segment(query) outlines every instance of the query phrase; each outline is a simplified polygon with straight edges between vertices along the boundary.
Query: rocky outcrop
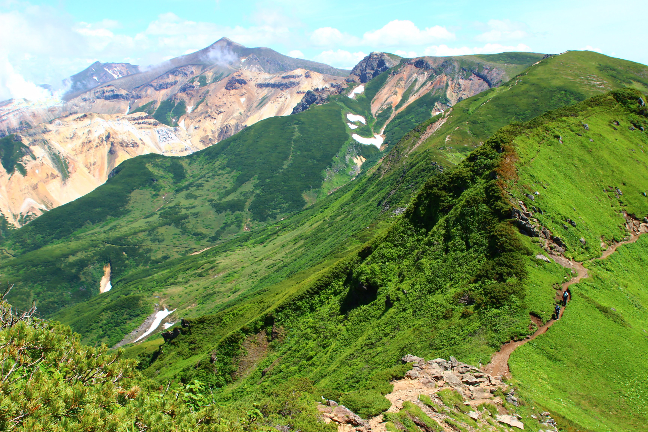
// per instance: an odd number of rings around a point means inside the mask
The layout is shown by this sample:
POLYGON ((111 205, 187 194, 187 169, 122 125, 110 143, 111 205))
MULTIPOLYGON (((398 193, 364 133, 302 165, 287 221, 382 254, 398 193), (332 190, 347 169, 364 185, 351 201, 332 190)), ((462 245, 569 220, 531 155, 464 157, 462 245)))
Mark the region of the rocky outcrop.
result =
POLYGON ((398 57, 393 57, 385 53, 379 52, 372 52, 372 53, 359 62, 352 70, 349 79, 361 83, 365 83, 376 77, 382 73, 398 64, 398 57))
POLYGON ((254 85, 258 88, 273 88, 283 90, 287 90, 287 89, 299 86, 299 82, 295 81, 287 81, 285 82, 279 82, 261 83, 257 83, 254 85))
POLYGON ((219 141, 221 141, 232 136, 245 128, 245 126, 238 123, 234 123, 232 124, 227 124, 221 127, 218 132, 217 139, 219 141))
POLYGON ((521 430, 525 430, 525 423, 533 429, 548 432, 557 432, 556 425, 549 412, 537 412, 524 418, 517 411, 517 406, 521 405, 515 388, 469 364, 463 363, 452 357, 448 360, 439 358, 429 361, 409 354, 402 358, 403 362, 412 364, 412 368, 406 373, 404 378, 393 382, 393 391, 385 396, 392 404, 386 413, 370 419, 362 419, 347 407, 340 405, 335 401, 323 399, 318 408, 325 423, 336 423, 339 431, 384 432, 388 430, 409 430, 405 425, 398 422, 400 412, 404 412, 405 419, 421 426, 421 430, 441 431, 451 431, 460 430, 473 432, 492 429, 498 422, 502 428, 507 426, 521 430), (417 406, 416 411, 410 410, 412 405, 417 406), (391 429, 386 429, 389 421, 391 429), (430 426, 433 421, 436 426, 430 426))
POLYGON ((324 88, 316 88, 316 89, 307 91, 302 99, 293 109, 292 114, 296 114, 306 110, 313 105, 321 105, 327 102, 329 96, 340 94, 344 91, 344 87, 342 85, 334 83, 324 88))
POLYGON ((131 98, 128 92, 124 90, 116 88, 112 86, 106 86, 93 91, 90 97, 82 97, 82 101, 87 101, 93 99, 100 99, 109 101, 114 100, 127 100, 131 98))
POLYGON ((247 81, 241 78, 231 77, 228 81, 225 87, 225 90, 231 91, 232 90, 237 90, 241 88, 248 83, 247 82, 247 81))

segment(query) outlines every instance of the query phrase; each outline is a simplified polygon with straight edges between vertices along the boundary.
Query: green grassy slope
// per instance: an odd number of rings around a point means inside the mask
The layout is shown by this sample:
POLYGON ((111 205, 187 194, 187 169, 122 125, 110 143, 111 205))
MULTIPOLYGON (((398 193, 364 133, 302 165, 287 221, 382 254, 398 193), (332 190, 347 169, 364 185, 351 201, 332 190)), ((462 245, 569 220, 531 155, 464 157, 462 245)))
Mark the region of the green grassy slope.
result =
MULTIPOLYGON (((539 132, 553 136, 565 120, 595 118, 605 121, 607 116, 634 118, 641 122, 646 121, 646 114, 637 110, 640 93, 626 92, 592 99, 576 107, 553 112, 527 124, 510 126, 498 132, 454 170, 434 177, 424 186, 405 214, 384 233, 355 253, 326 270, 296 284, 286 300, 282 299, 282 288, 272 289, 215 315, 187 321, 177 337, 164 345, 148 365, 147 373, 160 379, 181 378, 188 381, 198 379, 218 387, 227 385, 217 396, 223 400, 236 400, 295 376, 309 377, 326 396, 348 400, 358 410, 378 408, 383 387, 380 383, 403 354, 410 352, 427 357, 454 355, 472 363, 486 362, 494 350, 512 337, 521 337, 535 330, 527 315, 532 312, 548 318, 553 304, 554 285, 564 279, 566 273, 558 265, 541 263, 533 257, 541 249, 534 241, 517 233, 510 208, 517 201, 507 193, 522 185, 509 171, 527 137, 539 132), (251 370, 249 344, 256 334, 268 339, 270 348, 255 358, 251 370), (263 303, 257 316, 245 314, 258 303, 263 303), (376 396, 369 398, 358 398, 368 391, 376 396), (251 318, 241 324, 241 315, 251 318)), ((637 131, 626 144, 635 146, 645 140, 645 133, 637 131)), ((554 208, 548 204, 544 213, 552 215, 554 208)))
POLYGON ((544 407, 558 414, 557 418, 563 427, 572 427, 568 430, 615 431, 643 431, 648 420, 646 365, 648 361, 648 342, 645 329, 648 318, 648 295, 646 291, 648 240, 643 236, 637 243, 620 247, 616 252, 604 261, 593 263, 589 269, 591 277, 572 287, 573 299, 566 309, 562 319, 553 326, 547 334, 522 347, 512 355, 510 363, 515 381, 526 394, 544 407))
POLYGON ((619 88, 632 87, 644 92, 648 92, 648 68, 644 65, 601 55, 593 52, 572 51, 564 54, 548 58, 522 72, 505 84, 472 97, 453 107, 442 127, 418 147, 418 151, 431 150, 438 161, 448 163, 456 163, 464 157, 476 146, 485 140, 498 129, 512 122, 527 121, 547 111, 582 101, 589 97, 619 88))
MULTIPOLYGON (((513 376, 525 392, 543 406, 558 414, 563 426, 578 430, 608 431, 613 430, 642 431, 647 419, 644 370, 647 363, 648 344, 644 327, 647 318, 648 294, 645 289, 647 240, 642 236, 637 243, 623 246, 607 259, 588 263, 590 277, 571 287, 573 297, 562 318, 544 335, 522 347, 512 355, 510 364, 513 376)), ((627 234, 622 215, 624 211, 641 219, 648 214, 648 200, 645 196, 648 172, 648 137, 642 129, 648 130, 648 109, 639 110, 639 94, 628 94, 618 103, 610 98, 551 122, 546 126, 516 140, 519 178, 511 192, 539 210, 534 214, 541 223, 560 235, 567 245, 566 255, 582 260, 601 256, 601 240, 609 243, 623 239, 627 234), (533 202, 524 195, 534 189, 542 191, 533 202), (575 227, 565 221, 568 217, 577 223, 575 227), (580 238, 587 240, 584 246, 580 238)), ((547 306, 553 297, 548 289, 546 300, 547 306)))
MULTIPOLYGON (((317 194, 317 181, 336 168, 337 161, 324 170, 326 149, 313 144, 313 137, 320 136, 325 144, 332 145, 331 134, 344 133, 327 125, 343 124, 345 110, 366 114, 372 94, 376 93, 387 73, 367 84, 363 100, 341 99, 342 108, 334 104, 314 109, 311 114, 270 120, 190 158, 171 159, 149 156, 122 164, 121 172, 95 193, 55 211, 15 233, 13 244, 17 259, 3 261, 4 281, 18 283, 12 301, 23 306, 38 297, 40 310, 47 316, 63 307, 88 300, 96 294, 104 262, 113 264, 113 286, 124 287, 92 301, 91 306, 63 311, 59 317, 89 337, 88 341, 102 340, 113 343, 152 310, 153 303, 161 301, 193 317, 217 310, 247 291, 270 287, 321 262, 334 251, 338 259, 375 234, 372 223, 379 217, 388 220, 399 207, 404 207, 428 176, 441 170, 437 160, 448 166, 453 165, 447 154, 467 154, 472 146, 452 143, 436 148, 429 141, 408 155, 428 125, 424 123, 404 137, 377 167, 297 217, 265 228, 260 221, 300 209, 317 194), (309 151, 290 153, 289 141, 307 147, 309 151), (132 303, 118 300, 125 295, 144 295, 132 303), (218 247, 193 257, 186 255, 212 246, 218 247), (120 310, 125 303, 133 306, 127 313, 107 312, 120 310), (308 177, 300 176, 305 165, 308 177)), ((348 181, 338 175, 323 184, 318 200, 348 181)), ((331 148, 328 159, 343 162, 351 144, 331 148)), ((456 105, 455 111, 464 110, 474 102, 471 98, 456 105)), ((509 92, 493 95, 494 101, 509 92)))
POLYGON ((137 269, 161 263, 216 244, 222 239, 303 208, 306 204, 303 193, 320 189, 324 180, 324 170, 349 139, 339 105, 330 104, 296 116, 269 119, 201 152, 185 158, 169 158, 151 155, 127 161, 115 170, 115 175, 106 184, 84 197, 50 212, 14 233, 5 245, 17 259, 3 262, 3 282, 18 282, 12 301, 22 307, 38 296, 40 311, 48 315, 64 306, 86 299, 96 293, 103 264, 111 262, 115 281, 137 269))

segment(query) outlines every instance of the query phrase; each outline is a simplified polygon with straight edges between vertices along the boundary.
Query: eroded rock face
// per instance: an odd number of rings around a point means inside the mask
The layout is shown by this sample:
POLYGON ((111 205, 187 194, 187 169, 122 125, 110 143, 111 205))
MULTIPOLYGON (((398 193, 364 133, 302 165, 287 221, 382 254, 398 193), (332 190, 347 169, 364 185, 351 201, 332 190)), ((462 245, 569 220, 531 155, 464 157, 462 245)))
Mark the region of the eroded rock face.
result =
POLYGON ((372 53, 359 62, 352 70, 349 78, 360 83, 366 83, 380 74, 398 64, 398 61, 385 53, 379 52, 372 52, 372 53))
POLYGON ((69 116, 46 125, 28 130, 17 136, 29 150, 29 154, 21 158, 21 162, 25 168, 24 174, 15 171, 11 174, 0 168, 0 211, 12 224, 19 225, 51 209, 85 195, 107 180, 114 168, 125 160, 142 154, 155 153, 170 155, 186 155, 198 150, 192 144, 183 130, 162 125, 143 112, 138 114, 113 116, 86 114, 69 116))
POLYGON ((324 89, 341 89, 345 78, 326 75, 302 69, 274 74, 244 70, 218 80, 219 74, 208 74, 203 81, 196 79, 201 67, 193 65, 175 69, 153 80, 148 84, 128 90, 111 85, 96 88, 46 113, 45 118, 33 110, 29 121, 18 124, 12 123, 12 113, 19 115, 20 110, 10 103, 0 106, 0 131, 3 125, 16 132, 29 150, 21 160, 26 169, 25 176, 16 171, 10 175, 0 167, 0 211, 14 226, 20 226, 46 211, 83 196, 105 182, 114 168, 125 160, 139 155, 151 153, 179 156, 187 155, 228 138, 260 120, 275 116, 289 115, 308 91, 324 89), (185 104, 185 113, 174 120, 176 126, 163 125, 145 112, 127 113, 152 103, 153 109, 170 96, 174 104, 185 104), (90 113, 86 111, 97 111, 108 114, 90 113), (64 110, 77 112, 65 114, 64 110))
POLYGON ((327 102, 329 96, 334 95, 341 94, 345 88, 341 85, 333 82, 331 85, 323 88, 318 88, 307 91, 302 99, 293 109, 292 114, 296 114, 306 110, 313 105, 321 105, 327 102))

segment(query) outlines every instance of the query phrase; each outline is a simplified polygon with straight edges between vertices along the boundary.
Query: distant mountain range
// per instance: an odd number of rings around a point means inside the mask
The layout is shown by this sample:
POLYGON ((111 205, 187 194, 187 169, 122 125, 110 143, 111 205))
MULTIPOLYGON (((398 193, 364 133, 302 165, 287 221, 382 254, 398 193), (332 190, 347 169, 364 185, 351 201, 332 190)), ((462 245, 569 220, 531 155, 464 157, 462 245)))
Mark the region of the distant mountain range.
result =
POLYGON ((71 88, 64 103, 51 106, 33 107, 16 100, 0 107, 0 129, 22 143, 20 153, 14 156, 24 169, 12 169, 0 174, 0 211, 13 225, 20 226, 46 211, 84 195, 105 181, 113 169, 126 159, 148 153, 179 156, 186 155, 213 145, 266 118, 297 113, 342 94, 369 123, 350 126, 363 144, 372 143, 387 148, 421 120, 447 109, 460 100, 498 85, 539 59, 542 55, 520 54, 510 63, 491 56, 476 57, 403 59, 392 54, 372 53, 349 72, 319 63, 287 57, 267 48, 248 48, 224 38, 206 48, 145 70, 129 64, 97 63, 70 78, 71 88), (368 95, 363 95, 370 80, 375 80, 368 95), (361 101, 363 108, 353 101, 361 101))

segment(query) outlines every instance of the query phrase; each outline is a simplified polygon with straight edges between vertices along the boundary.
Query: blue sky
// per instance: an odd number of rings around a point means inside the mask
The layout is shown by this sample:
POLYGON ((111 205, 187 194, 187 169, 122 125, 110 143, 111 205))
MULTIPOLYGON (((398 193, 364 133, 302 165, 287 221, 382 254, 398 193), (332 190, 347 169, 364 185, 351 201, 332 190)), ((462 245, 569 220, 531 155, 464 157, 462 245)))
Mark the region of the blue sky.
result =
POLYGON ((371 51, 386 51, 408 56, 435 55, 454 55, 511 51, 530 51, 548 53, 587 49, 613 56, 648 64, 648 28, 645 24, 648 8, 647 0, 605 1, 594 0, 492 1, 342 0, 271 0, 262 2, 245 0, 134 0, 128 1, 48 0, 38 1, 0 0, 0 100, 17 96, 33 83, 57 84, 63 78, 83 69, 96 60, 104 62, 129 62, 141 65, 151 64, 203 48, 224 36, 247 46, 267 46, 285 54, 324 62, 336 66, 349 68, 371 51))

